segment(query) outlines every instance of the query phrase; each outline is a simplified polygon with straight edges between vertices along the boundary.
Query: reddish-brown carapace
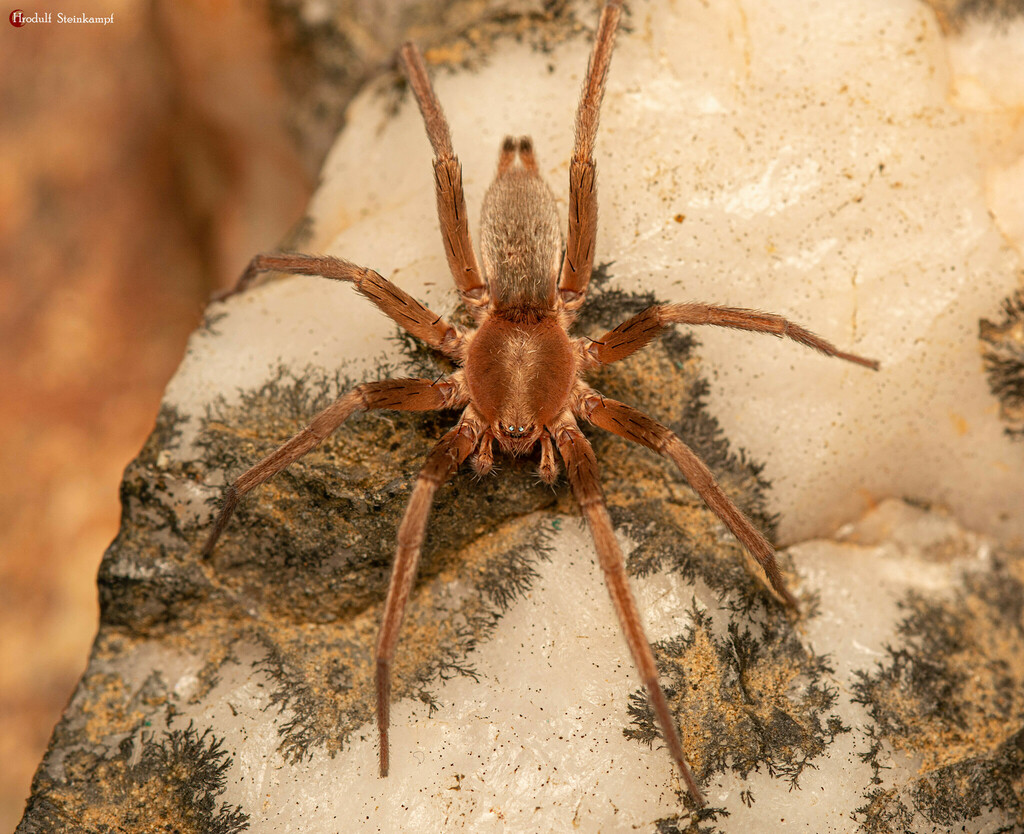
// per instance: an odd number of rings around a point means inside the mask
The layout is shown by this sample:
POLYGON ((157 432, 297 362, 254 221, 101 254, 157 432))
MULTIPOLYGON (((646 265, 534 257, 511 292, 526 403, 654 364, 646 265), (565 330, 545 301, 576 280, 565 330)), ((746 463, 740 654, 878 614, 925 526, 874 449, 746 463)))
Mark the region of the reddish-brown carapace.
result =
POLYGON ((413 586, 435 491, 467 460, 480 475, 492 470, 495 442, 503 453, 519 457, 540 446, 539 476, 548 483, 556 480, 560 456, 575 497, 591 529, 599 561, 620 623, 668 748, 695 802, 705 801, 687 764, 677 728, 659 682, 656 662, 643 629, 601 489, 596 456, 578 424, 584 420, 674 460, 689 483, 746 548, 768 590, 783 604, 796 606, 777 566, 772 546, 725 494, 704 462, 672 431, 631 406, 603 396, 585 383, 587 373, 635 353, 673 324, 714 325, 785 336, 826 354, 876 369, 878 363, 843 351, 778 315, 691 302, 652 306, 595 340, 570 336, 573 321, 585 301, 594 260, 597 208, 594 149, 600 108, 622 5, 614 0, 603 9, 576 116, 574 149, 569 166, 569 223, 564 247, 554 196, 540 176, 530 139, 506 137, 500 151, 497 174, 483 201, 479 264, 470 239, 459 161, 453 151, 450 130, 417 47, 406 43, 399 56, 421 111, 433 152, 438 215, 447 259, 457 289, 477 328, 455 327, 376 272, 335 257, 271 253, 255 257, 239 284, 242 289, 258 272, 271 270, 347 281, 405 330, 451 359, 459 368, 443 379, 391 379, 359 385, 318 414, 306 428, 226 487, 222 507, 202 552, 209 557, 240 497, 310 451, 357 411, 384 409, 415 411, 459 409, 459 419, 430 452, 416 482, 397 535, 397 550, 376 648, 375 665, 381 775, 387 775, 391 669, 406 603, 413 586))

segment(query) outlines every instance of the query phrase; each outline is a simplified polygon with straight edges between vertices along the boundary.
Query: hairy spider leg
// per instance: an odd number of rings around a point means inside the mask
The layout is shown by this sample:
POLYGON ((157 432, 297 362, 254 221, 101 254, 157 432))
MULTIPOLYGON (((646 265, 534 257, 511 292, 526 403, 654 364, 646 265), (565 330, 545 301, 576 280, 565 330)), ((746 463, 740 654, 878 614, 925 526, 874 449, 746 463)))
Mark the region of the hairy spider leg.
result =
POLYGON ((576 416, 621 437, 649 448, 673 461, 691 486, 714 513, 719 517, 742 544, 745 556, 753 556, 752 568, 768 590, 781 602, 795 609, 798 603, 786 586, 776 561, 774 548, 724 492, 705 463, 672 431, 640 411, 623 403, 604 397, 592 389, 583 387, 574 410, 576 416))
POLYGON ((615 40, 616 31, 622 9, 620 0, 611 0, 603 9, 576 116, 575 143, 569 169, 569 220, 566 247, 558 288, 562 311, 569 325, 584 302, 593 267, 597 222, 596 165, 594 151, 601 105, 615 40))
POLYGON ((595 340, 589 340, 588 353, 601 365, 610 364, 626 357, 643 348, 672 324, 709 325, 770 334, 790 339, 826 355, 854 363, 875 370, 880 368, 878 361, 843 351, 799 325, 778 315, 744 308, 725 307, 699 303, 677 303, 649 307, 595 340))
POLYGON ((292 253, 263 253, 253 258, 234 289, 220 298, 244 291, 260 272, 273 271, 291 274, 315 276, 352 283, 360 294, 367 298, 385 314, 408 332, 451 358, 461 359, 464 352, 464 338, 460 331, 441 316, 430 310, 392 282, 375 271, 333 256, 292 253))
POLYGON ((464 305, 478 321, 482 318, 490 300, 487 286, 483 279, 470 238, 460 162, 454 152, 448 123, 428 77, 422 56, 415 44, 407 42, 401 48, 400 57, 423 118, 427 134, 435 155, 434 166, 438 216, 448 264, 464 305))
POLYGON ((459 423, 442 437, 430 453, 418 477, 398 531, 398 543, 375 653, 377 706, 376 711, 379 734, 379 756, 380 776, 387 777, 389 769, 389 733, 392 663, 406 604, 414 582, 422 550, 428 518, 438 486, 452 476, 477 445, 485 428, 468 408, 459 423))
POLYGON ((355 412, 376 409, 385 409, 407 411, 426 411, 460 407, 466 404, 460 371, 446 379, 435 381, 425 379, 392 379, 362 384, 343 395, 316 415, 309 425, 240 476, 224 490, 221 509, 202 550, 203 559, 210 556, 242 496, 266 481, 313 449, 338 428, 355 412))
POLYGON ((694 801, 701 807, 705 804, 704 797, 686 760, 678 730, 659 682, 657 666, 648 640, 644 631, 626 573, 624 558, 615 536, 601 487, 597 462, 592 447, 571 416, 563 415, 561 423, 551 429, 575 497, 589 524, 600 566, 629 649, 647 692, 664 739, 694 801))

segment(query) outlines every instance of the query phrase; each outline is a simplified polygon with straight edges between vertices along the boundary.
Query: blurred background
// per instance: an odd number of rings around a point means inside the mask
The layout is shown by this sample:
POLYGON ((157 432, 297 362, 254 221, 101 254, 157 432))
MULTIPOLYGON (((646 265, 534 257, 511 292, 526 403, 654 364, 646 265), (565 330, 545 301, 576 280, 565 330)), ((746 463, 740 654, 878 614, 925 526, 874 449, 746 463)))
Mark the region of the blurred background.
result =
POLYGON ((272 247, 301 216, 312 178, 281 115, 284 93, 273 77, 270 42, 257 9, 240 3, 166 4, 123 1, 26 8, 25 15, 49 11, 55 22, 13 26, 4 11, 0 47, 0 433, 0 808, 0 831, 12 831, 22 814, 33 774, 85 663, 98 621, 95 576, 103 552, 118 530, 120 474, 152 428, 162 393, 213 288, 225 284, 257 249, 272 247), (115 17, 108 25, 56 22, 57 13, 115 17))

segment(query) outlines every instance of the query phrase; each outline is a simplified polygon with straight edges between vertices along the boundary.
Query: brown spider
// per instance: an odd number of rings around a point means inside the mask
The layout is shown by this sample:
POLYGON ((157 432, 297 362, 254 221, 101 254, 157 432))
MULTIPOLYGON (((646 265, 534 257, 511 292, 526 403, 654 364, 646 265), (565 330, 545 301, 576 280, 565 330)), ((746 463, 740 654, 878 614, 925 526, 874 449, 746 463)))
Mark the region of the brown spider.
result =
POLYGON ((609 0, 602 12, 576 117, 574 150, 570 164, 569 226, 564 255, 554 195, 539 174, 530 138, 504 139, 495 180, 485 195, 482 212, 482 273, 471 245, 459 162, 453 151, 449 128, 416 45, 406 43, 399 54, 432 144, 439 220, 449 266, 463 303, 478 324, 474 331, 454 326, 377 273, 335 257, 269 253, 255 257, 238 284, 242 290, 259 271, 271 270, 347 281, 408 332, 453 360, 460 368, 443 379, 391 379, 359 385, 317 415, 310 425, 241 476, 224 491, 223 505, 202 552, 208 558, 240 498, 313 449, 356 411, 387 409, 414 411, 462 409, 460 418, 431 451, 419 475, 397 534, 398 545, 376 649, 376 684, 381 776, 388 775, 390 674, 404 609, 414 582, 434 493, 467 458, 481 476, 493 469, 493 443, 512 456, 525 455, 541 444, 540 477, 550 484, 557 478, 556 446, 575 496, 589 523, 604 576, 632 657, 639 671, 668 748, 694 800, 703 806, 703 796, 690 770, 658 676, 655 660, 643 629, 601 489, 595 453, 577 423, 584 420, 671 458, 697 493, 744 545, 767 588, 780 602, 796 608, 796 601, 785 585, 770 544, 723 492, 708 468, 672 431, 634 408, 602 396, 583 381, 585 373, 634 354, 671 324, 714 325, 785 336, 824 353, 877 370, 878 363, 843 351, 779 316, 750 310, 692 303, 652 306, 595 340, 569 337, 568 331, 585 300, 593 265, 597 214, 594 148, 600 108, 622 2, 609 0))

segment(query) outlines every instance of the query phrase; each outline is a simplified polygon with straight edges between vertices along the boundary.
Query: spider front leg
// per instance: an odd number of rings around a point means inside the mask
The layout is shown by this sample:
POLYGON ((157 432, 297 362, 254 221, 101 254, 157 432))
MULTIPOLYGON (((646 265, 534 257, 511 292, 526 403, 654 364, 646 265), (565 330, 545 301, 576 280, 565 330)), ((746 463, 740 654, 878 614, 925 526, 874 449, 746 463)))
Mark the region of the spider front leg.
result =
POLYGON ((610 0, 603 9, 576 116, 574 151, 570 163, 569 225, 564 258, 558 285, 561 308, 570 322, 584 302, 593 267, 597 222, 596 170, 594 150, 601 106, 618 23, 622 11, 621 0, 610 0))
POLYGON ((221 510, 202 550, 203 558, 209 557, 233 513, 240 498, 309 452, 331 434, 355 412, 376 409, 389 409, 407 411, 425 411, 458 407, 466 403, 467 397, 461 375, 458 371, 447 379, 436 381, 424 379, 394 379, 362 384, 347 393, 316 415, 308 426, 243 474, 224 490, 221 510))
POLYGON ((438 486, 452 476, 477 445, 484 426, 467 409, 458 425, 443 436, 430 453, 418 477, 398 531, 398 543, 375 654, 376 673, 377 719, 380 743, 380 776, 387 777, 389 768, 389 734, 391 667, 406 604, 415 578, 431 506, 438 486))
POLYGON ((739 540, 752 560, 748 560, 752 569, 776 599, 795 609, 798 603, 786 586, 775 558, 774 548, 724 492, 705 463, 672 431, 640 411, 625 404, 602 396, 592 389, 582 387, 577 393, 574 412, 577 416, 626 439, 645 446, 670 459, 676 464, 693 489, 739 540))
POLYGON ((381 311, 408 332, 451 358, 461 359, 464 339, 458 330, 439 315, 431 311, 407 293, 375 271, 333 256, 318 256, 294 253, 257 254, 248 266, 234 289, 220 296, 222 298, 244 291, 260 272, 275 271, 292 274, 316 276, 353 283, 358 292, 375 304, 381 311))
POLYGON ((701 791, 686 761, 679 734, 658 679, 658 670, 649 642, 644 631, 626 573, 624 558, 617 542, 601 489, 597 464, 592 447, 571 416, 565 415, 560 425, 553 427, 552 432, 577 501, 589 524, 602 571, 632 657, 645 686, 664 739, 694 801, 700 806, 706 804, 701 791))
POLYGON ((463 189, 461 164, 454 153, 449 125, 430 82, 422 56, 415 44, 407 43, 401 48, 400 57, 423 118, 428 138, 435 153, 434 166, 438 216, 447 259, 454 280, 464 304, 477 320, 481 320, 489 303, 488 288, 482 277, 469 234, 468 219, 463 189))

